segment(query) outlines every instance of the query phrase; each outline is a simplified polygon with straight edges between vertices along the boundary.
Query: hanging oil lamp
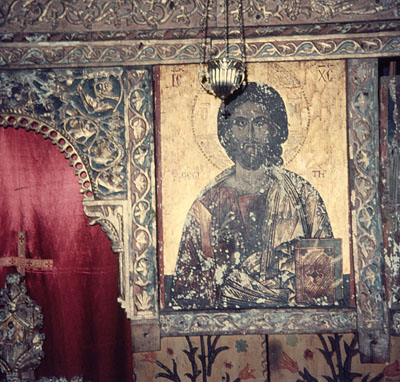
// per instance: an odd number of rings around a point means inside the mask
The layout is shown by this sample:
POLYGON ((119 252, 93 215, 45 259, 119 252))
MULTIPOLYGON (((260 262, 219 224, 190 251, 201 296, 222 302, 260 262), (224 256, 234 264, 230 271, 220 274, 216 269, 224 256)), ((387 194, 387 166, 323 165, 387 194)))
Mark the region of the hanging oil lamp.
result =
POLYGON ((210 12, 213 0, 207 0, 205 11, 203 34, 203 58, 199 70, 199 80, 202 87, 209 93, 217 97, 226 102, 232 94, 240 88, 246 77, 245 60, 245 53, 242 6, 242 0, 237 0, 239 24, 240 41, 239 46, 240 54, 240 58, 234 58, 230 57, 229 36, 229 31, 228 0, 224 0, 224 36, 225 48, 223 57, 212 57, 212 41, 210 37, 208 45, 207 41, 207 37, 210 12))

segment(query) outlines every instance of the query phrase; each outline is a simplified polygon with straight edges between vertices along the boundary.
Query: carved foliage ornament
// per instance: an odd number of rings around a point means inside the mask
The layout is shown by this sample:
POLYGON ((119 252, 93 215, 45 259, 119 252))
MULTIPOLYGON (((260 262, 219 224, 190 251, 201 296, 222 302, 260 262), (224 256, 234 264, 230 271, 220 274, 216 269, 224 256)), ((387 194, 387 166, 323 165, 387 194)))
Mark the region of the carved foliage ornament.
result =
POLYGON ((134 253, 134 270, 133 279, 135 294, 135 312, 138 317, 152 317, 158 312, 157 287, 154 283, 156 276, 155 207, 155 196, 154 167, 153 117, 151 104, 152 92, 150 85, 151 79, 149 71, 138 70, 129 73, 128 80, 130 84, 128 98, 129 143, 131 171, 130 185, 132 201, 131 209, 132 223, 132 245, 134 253))
POLYGON ((160 317, 161 327, 161 333, 163 336, 190 335, 200 335, 210 333, 219 334, 244 333, 248 334, 267 333, 275 334, 290 333, 315 333, 316 331, 323 332, 347 332, 356 330, 356 315, 354 310, 346 310, 336 311, 332 309, 328 311, 311 310, 313 311, 302 310, 301 312, 292 310, 281 311, 269 310, 255 310, 244 312, 233 312, 201 313, 195 315, 188 313, 181 313, 165 314, 160 317))
MULTIPOLYGON (((147 30, 139 29, 130 30, 90 31, 69 31, 63 30, 43 33, 39 32, 25 33, 16 32, 0 34, 0 42, 8 43, 17 42, 39 43, 50 42, 81 42, 94 41, 98 42, 115 41, 131 41, 129 42, 148 40, 165 40, 183 40, 198 39, 202 36, 201 28, 197 27, 187 28, 182 27, 171 29, 151 29, 147 30)), ((315 36, 316 39, 327 35, 373 33, 395 32, 399 29, 400 23, 400 19, 387 20, 383 19, 381 20, 374 20, 367 23, 364 21, 330 22, 306 24, 264 25, 246 26, 246 39, 265 37, 290 36, 315 36)), ((223 39, 223 29, 211 29, 209 32, 213 39, 223 39)), ((230 32, 231 39, 238 38, 238 31, 233 28, 230 32)))
MULTIPOLYGON (((163 0, 138 0, 134 1, 124 0, 75 1, 61 0, 46 0, 42 1, 22 0, 4 0, 0 6, 0 27, 8 31, 45 30, 50 31, 60 29, 65 29, 65 24, 72 29, 92 30, 138 29, 136 27, 157 29, 164 27, 195 27, 200 25, 206 2, 205 0, 177 0, 173 1, 163 0)), ((397 0, 388 0, 383 2, 362 0, 303 0, 299 1, 283 0, 278 2, 269 0, 245 0, 243 4, 243 12, 247 15, 245 25, 264 24, 273 24, 312 21, 332 21, 341 18, 360 16, 364 20, 369 17, 376 17, 383 14, 387 18, 393 18, 399 15, 397 0)), ((222 8, 217 6, 217 18, 221 18, 222 8)), ((233 12, 233 17, 237 17, 237 13, 233 12)))
MULTIPOLYGON (((197 63, 201 61, 202 53, 201 40, 163 41, 149 41, 144 40, 138 41, 113 43, 109 42, 83 42, 78 45, 72 41, 61 44, 45 43, 32 43, 0 44, 0 66, 13 68, 26 67, 83 65, 91 64, 95 65, 110 64, 119 65, 124 64, 139 65, 175 63, 197 63)), ((311 39, 305 38, 266 39, 262 41, 258 39, 246 39, 246 62, 277 61, 284 59, 317 59, 348 58, 364 56, 369 57, 395 56, 400 54, 400 38, 398 32, 386 32, 381 34, 376 34, 372 36, 368 34, 354 35, 341 34, 333 36, 316 37, 311 39)), ((213 41, 213 47, 217 56, 225 56, 225 46, 223 40, 213 41)), ((230 44, 231 57, 239 57, 240 46, 233 40, 230 44)), ((86 99, 85 104, 90 108, 90 99, 86 99)), ((81 91, 85 91, 85 86, 81 91)))
POLYGON ((24 372, 28 372, 39 366, 41 360, 44 356, 42 349, 44 338, 44 334, 40 333, 43 323, 43 317, 41 313, 41 309, 27 294, 26 288, 23 284, 23 276, 18 273, 11 273, 6 276, 6 285, 0 292, 0 370, 7 376, 7 380, 11 380, 12 376, 16 378, 24 372))
POLYGON ((350 104, 349 111, 349 137, 353 167, 351 204, 352 202, 352 213, 355 268, 355 280, 357 295, 357 324, 359 332, 359 342, 361 362, 380 362, 387 361, 389 357, 388 309, 383 276, 383 237, 379 205, 378 184, 379 175, 378 116, 377 60, 348 60, 348 96, 350 104))
POLYGON ((379 223, 380 219, 378 207, 378 197, 377 193, 379 165, 377 158, 378 143, 377 136, 377 103, 376 72, 375 61, 360 62, 350 61, 349 68, 351 87, 352 107, 350 111, 350 118, 352 126, 350 137, 352 148, 354 171, 352 196, 354 229, 356 257, 358 264, 358 306, 362 312, 363 322, 358 323, 367 329, 382 325, 383 319, 383 295, 381 274, 382 264, 381 254, 382 234, 379 223))
MULTIPOLYGON (((3 126, 32 128, 51 139, 75 161, 84 167, 89 184, 85 198, 91 220, 102 225, 115 242, 115 250, 123 249, 123 255, 120 259, 121 273, 125 287, 128 317, 132 319, 158 318, 157 300, 155 238, 155 193, 154 174, 151 74, 147 69, 101 69, 68 69, 6 71, 0 72, 0 106, 3 110, 3 126), (121 211, 129 219, 120 218, 121 211), (8 105, 14 112, 4 110, 8 105), (33 124, 35 117, 38 125, 33 124)), ((376 177, 375 144, 371 135, 377 120, 371 113, 373 96, 377 92, 371 81, 374 66, 368 61, 349 63, 350 78, 349 83, 349 112, 353 118, 349 126, 349 136, 354 164, 353 207, 353 226, 359 294, 357 323, 358 329, 379 330, 385 319, 384 294, 380 277, 381 261, 376 196, 376 177)), ((257 315, 256 321, 242 315, 233 321, 228 314, 213 315, 205 320, 193 313, 184 317, 161 315, 164 335, 172 335, 177 328, 188 325, 201 326, 201 330, 208 331, 250 332, 258 330, 256 322, 265 323, 280 317, 279 328, 288 332, 296 330, 298 321, 289 316, 282 320, 281 311, 275 316, 263 313, 257 315)), ((329 318, 324 313, 317 316, 323 330, 332 331, 355 327, 353 312, 341 312, 329 318)))
MULTIPOLYGON (((27 290, 23 282, 23 276, 18 273, 9 273, 6 277, 6 282, 4 288, 0 290, 0 372, 5 373, 7 382, 35 381, 33 370, 38 367, 44 356, 42 349, 45 335, 39 332, 43 326, 43 316, 41 313, 41 307, 27 295, 27 290)), ((83 382, 83 378, 79 376, 75 376, 70 379, 63 377, 42 377, 36 382, 83 382)))
MULTIPOLYGON (((43 70, 0 73, 1 88, 0 93, 0 109, 10 110, 21 115, 27 115, 47 123, 47 127, 37 126, 33 123, 25 126, 30 129, 34 129, 52 139, 68 156, 71 152, 71 160, 75 160, 78 154, 86 169, 81 171, 82 164, 76 164, 76 170, 82 181, 84 195, 98 199, 105 199, 115 196, 126 197, 126 170, 123 162, 125 155, 124 105, 123 101, 124 93, 122 83, 122 71, 118 69, 108 70, 88 70, 72 69, 70 70, 43 70)), ((17 121, 8 119, 11 124, 17 121)))
POLYGON ((0 127, 22 128, 40 133, 58 146, 75 170, 85 196, 83 201, 85 213, 91 218, 90 224, 100 224, 110 240, 113 251, 119 254, 120 301, 130 319, 154 317, 157 311, 155 233, 155 195, 152 120, 152 95, 150 73, 147 69, 100 69, 81 69, 27 70, 0 73, 0 127), (127 181, 128 173, 130 178, 129 185, 127 181))

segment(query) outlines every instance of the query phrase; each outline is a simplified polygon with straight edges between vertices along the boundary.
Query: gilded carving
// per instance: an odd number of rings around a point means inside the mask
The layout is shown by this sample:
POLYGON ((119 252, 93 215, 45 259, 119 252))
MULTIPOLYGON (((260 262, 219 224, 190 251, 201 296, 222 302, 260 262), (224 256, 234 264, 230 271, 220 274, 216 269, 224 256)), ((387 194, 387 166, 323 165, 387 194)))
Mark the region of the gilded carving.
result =
POLYGON ((118 69, 71 69, 69 70, 47 70, 12 72, 2 72, 0 76, 2 87, 0 94, 0 108, 4 107, 19 111, 23 115, 36 115, 42 120, 55 128, 44 130, 39 127, 34 128, 50 137, 64 151, 68 150, 67 154, 77 151, 85 164, 86 170, 75 168, 81 179, 79 183, 90 188, 90 195, 85 191, 86 196, 93 196, 97 199, 101 199, 126 195, 126 169, 124 165, 125 147, 124 105, 122 101, 124 96, 122 70, 118 69))
POLYGON ((150 75, 149 70, 95 69, 70 69, 23 70, 16 72, 1 72, 0 111, 0 125, 5 128, 10 127, 36 131, 59 147, 74 168, 85 196, 83 201, 85 213, 90 217, 90 224, 100 224, 110 240, 113 251, 119 255, 119 269, 120 301, 129 318, 155 316, 157 308, 155 277, 155 222, 152 127, 150 75), (128 173, 130 177, 130 185, 126 182, 128 173), (133 191, 128 194, 128 187, 133 191), (129 147, 129 158, 126 152, 129 147))
POLYGON ((90 168, 85 160, 81 157, 79 152, 74 147, 68 134, 63 135, 63 134, 49 124, 42 121, 38 118, 31 117, 25 110, 20 111, 2 110, 0 108, 0 127, 6 128, 11 127, 18 129, 18 128, 22 128, 28 131, 33 130, 37 133, 42 134, 44 139, 50 139, 54 145, 57 145, 62 153, 64 153, 65 158, 70 160, 70 164, 74 169, 76 174, 81 185, 81 193, 83 193, 87 199, 93 199, 93 190, 91 182, 92 178, 90 168))
POLYGON ((45 335, 40 332, 43 326, 43 316, 41 313, 41 307, 27 294, 27 290, 23 282, 25 278, 19 273, 10 273, 6 275, 6 280, 4 288, 0 290, 0 370, 5 376, 4 381, 13 382, 29 381, 34 382, 83 382, 83 377, 75 376, 70 379, 63 377, 42 377, 38 379, 34 379, 34 371, 39 365, 45 354, 42 349, 45 335))
POLYGON ((6 375, 7 381, 22 381, 22 376, 33 376, 33 370, 39 366, 41 360, 44 356, 42 349, 45 335, 40 332, 43 325, 43 316, 40 308, 35 301, 28 296, 26 288, 23 283, 23 276, 18 273, 11 273, 6 276, 6 282, 4 288, 0 290, 0 371, 6 375))
POLYGON ((134 300, 136 317, 139 318, 156 316, 158 310, 156 277, 155 276, 156 262, 155 239, 155 196, 153 146, 153 133, 151 96, 152 92, 149 86, 150 74, 147 70, 130 71, 128 77, 129 89, 127 94, 129 141, 129 146, 131 173, 130 183, 131 187, 131 199, 133 267, 134 300))
POLYGON ((107 204, 94 202, 94 203, 84 201, 84 212, 90 219, 90 225, 100 224, 103 230, 107 235, 111 242, 112 251, 119 254, 124 250, 124 239, 123 235, 124 231, 123 222, 123 205, 107 204))
MULTIPOLYGON (((206 0, 177 0, 173 2, 162 0, 139 0, 135 1, 121 0, 110 0, 75 2, 64 0, 47 0, 39 2, 33 2, 29 0, 5 0, 0 7, 0 27, 10 30, 34 30, 39 27, 43 30, 50 31, 65 28, 65 24, 70 28, 85 30, 99 30, 138 29, 158 29, 165 27, 172 29, 178 27, 195 27, 200 25, 206 3, 206 0)), ((393 17, 399 14, 396 0, 388 0, 380 3, 361 0, 303 0, 299 1, 285 0, 278 2, 267 0, 247 0, 243 5, 243 11, 246 16, 245 24, 250 25, 265 23, 279 24, 307 20, 315 20, 332 21, 340 18, 345 19, 351 16, 359 16, 366 18, 383 14, 393 17)), ((222 7, 217 1, 214 5, 217 20, 222 18, 222 7)), ((237 18, 237 13, 232 16, 237 18)))
POLYGON ((374 265, 378 267, 377 251, 379 251, 381 238, 379 232, 376 200, 377 180, 376 137, 373 132, 377 121, 373 106, 376 102, 373 97, 376 92, 373 82, 374 77, 368 70, 373 70, 371 66, 364 62, 351 72, 352 80, 352 100, 351 119, 353 127, 351 137, 355 170, 357 174, 354 178, 353 205, 354 213, 356 217, 357 227, 354 233, 357 237, 357 259, 360 273, 358 281, 360 298, 360 308, 363 312, 363 320, 362 325, 367 328, 371 328, 382 323, 382 316, 378 316, 378 312, 383 313, 381 291, 378 283, 380 279, 380 273, 371 268, 373 259, 374 265), (374 298, 368 298, 370 293, 374 293, 374 298))
POLYGON ((377 81, 377 62, 373 60, 350 60, 348 64, 348 97, 350 101, 349 114, 349 137, 353 167, 353 178, 351 205, 352 203, 354 255, 356 266, 355 278, 357 294, 357 323, 360 335, 360 349, 362 362, 378 362, 387 359, 389 342, 387 327, 388 323, 387 306, 382 273, 383 265, 381 219, 378 203, 378 183, 379 171, 378 154, 377 81), (370 345, 374 342, 378 344, 374 348, 370 345))
POLYGON ((356 329, 356 315, 354 311, 345 309, 337 312, 333 310, 325 311, 311 311, 303 310, 299 312, 288 310, 283 311, 265 310, 254 310, 243 313, 237 312, 200 313, 195 315, 190 313, 166 314, 160 316, 161 328, 161 336, 188 335, 199 335, 211 332, 214 334, 243 333, 249 334, 264 333, 277 334, 298 332, 305 333, 315 333, 316 330, 324 332, 348 332, 356 329))
POLYGON ((132 304, 133 298, 133 293, 130 282, 130 277, 132 270, 131 258, 130 253, 128 237, 129 228, 126 223, 128 218, 129 212, 127 201, 95 201, 83 200, 84 213, 90 218, 90 225, 99 224, 111 242, 111 247, 114 253, 118 254, 119 272, 119 301, 126 312, 128 318, 132 318, 134 314, 132 304))
MULTIPOLYGON (((126 30, 87 32, 69 32, 64 30, 50 33, 32 33, 28 34, 14 33, 9 33, 0 34, 0 42, 8 43, 17 42, 41 43, 48 42, 83 42, 92 41, 103 42, 116 40, 120 41, 167 40, 185 40, 196 39, 201 36, 201 27, 195 27, 187 28, 181 27, 172 29, 126 30)), ((264 25, 251 26, 246 23, 246 39, 276 36, 297 36, 299 35, 316 37, 325 35, 370 33, 395 32, 399 29, 400 24, 400 20, 378 20, 374 19, 367 23, 362 21, 319 23, 306 24, 264 25)), ((219 29, 213 29, 208 32, 215 39, 223 39, 223 31, 219 29)), ((239 38, 237 30, 234 29, 230 32, 232 39, 239 38)), ((61 47, 52 54, 55 60, 62 49, 61 47)))
MULTIPOLYGON (((7 67, 27 67, 83 65, 92 64, 101 65, 105 63, 117 65, 123 64, 140 65, 200 62, 201 56, 201 40, 157 40, 127 41, 115 43, 105 42, 83 42, 78 45, 73 42, 66 42, 61 45, 49 43, 21 43, 1 44, 0 49, 0 66, 7 67)), ((340 58, 350 58, 354 56, 392 56, 400 54, 400 38, 397 32, 386 32, 381 34, 372 36, 368 34, 339 34, 332 36, 316 36, 312 38, 296 37, 282 39, 268 38, 261 40, 257 38, 246 38, 246 60, 251 61, 280 61, 285 59, 340 58)), ((100 106, 105 96, 92 100, 83 94, 81 100, 90 110, 104 106, 100 106), (92 102, 97 102, 95 107, 92 102)), ((217 55, 224 55, 225 46, 223 40, 214 40, 213 47, 217 55)), ((236 40, 232 40, 230 46, 232 56, 239 51, 236 40)), ((62 84, 57 85, 62 88, 62 84)))

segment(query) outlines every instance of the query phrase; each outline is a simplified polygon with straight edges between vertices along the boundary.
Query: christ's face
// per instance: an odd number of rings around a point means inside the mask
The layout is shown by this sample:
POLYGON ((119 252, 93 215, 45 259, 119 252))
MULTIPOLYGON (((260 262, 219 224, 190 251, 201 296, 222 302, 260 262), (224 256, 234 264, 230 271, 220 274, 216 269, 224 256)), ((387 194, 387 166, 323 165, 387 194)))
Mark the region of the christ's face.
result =
POLYGON ((272 143, 277 132, 277 128, 271 123, 267 109, 263 104, 247 101, 236 108, 230 117, 230 128, 231 138, 234 149, 234 156, 235 162, 239 163, 244 168, 248 170, 258 170, 262 165, 268 161, 271 151, 276 145, 272 143))

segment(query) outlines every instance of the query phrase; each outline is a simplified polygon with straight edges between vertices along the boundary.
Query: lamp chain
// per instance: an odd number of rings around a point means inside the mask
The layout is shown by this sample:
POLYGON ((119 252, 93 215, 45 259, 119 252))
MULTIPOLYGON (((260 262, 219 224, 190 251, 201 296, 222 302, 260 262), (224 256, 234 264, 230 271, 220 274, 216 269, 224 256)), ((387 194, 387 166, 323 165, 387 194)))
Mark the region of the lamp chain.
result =
MULTIPOLYGON (((202 20, 204 37, 202 45, 203 53, 202 61, 199 68, 199 81, 204 90, 226 102, 233 93, 240 88, 246 76, 246 72, 244 64, 245 54, 244 45, 242 4, 241 0, 206 0, 205 13, 204 19, 202 20), (212 37, 209 38, 209 48, 207 42, 210 12, 213 8, 216 3, 218 13, 220 5, 223 5, 222 16, 224 20, 224 33, 225 51, 218 55, 218 50, 214 58, 212 52, 212 37), (239 13, 238 17, 240 37, 240 41, 239 54, 241 54, 241 59, 231 59, 229 48, 229 8, 230 2, 234 7, 237 3, 239 13), (207 61, 207 54, 208 50, 210 58, 207 61)), ((217 22, 219 17, 217 13, 216 20, 217 22)), ((235 16, 234 24, 237 20, 235 16)))
POLYGON ((229 16, 228 11, 228 1, 230 0, 224 0, 224 34, 225 46, 226 58, 229 59, 229 48, 228 39, 229 35, 228 30, 228 20, 229 16))
POLYGON ((205 12, 205 16, 203 20, 203 25, 202 25, 204 36, 203 34, 202 51, 203 51, 202 64, 206 64, 207 52, 207 42, 208 26, 208 22, 210 10, 212 3, 213 0, 207 0, 206 3, 205 12))
POLYGON ((242 0, 237 0, 238 2, 238 10, 239 22, 240 34, 239 32, 240 38, 240 49, 241 57, 244 64, 245 62, 245 57, 246 59, 245 51, 244 32, 244 28, 243 11, 243 7, 242 0))
MULTIPOLYGON (((212 51, 212 40, 210 37, 210 48, 207 43, 209 28, 209 19, 214 0, 207 0, 205 6, 205 15, 202 21, 203 36, 202 47, 202 59, 201 63, 205 64, 207 60, 207 50, 212 51)), ((239 36, 240 40, 239 44, 239 48, 242 61, 245 62, 245 53, 244 30, 243 11, 243 7, 242 0, 237 0, 238 11, 239 29, 239 36)), ((229 0, 223 0, 224 2, 223 12, 224 22, 224 36, 226 57, 229 58, 229 0)))

